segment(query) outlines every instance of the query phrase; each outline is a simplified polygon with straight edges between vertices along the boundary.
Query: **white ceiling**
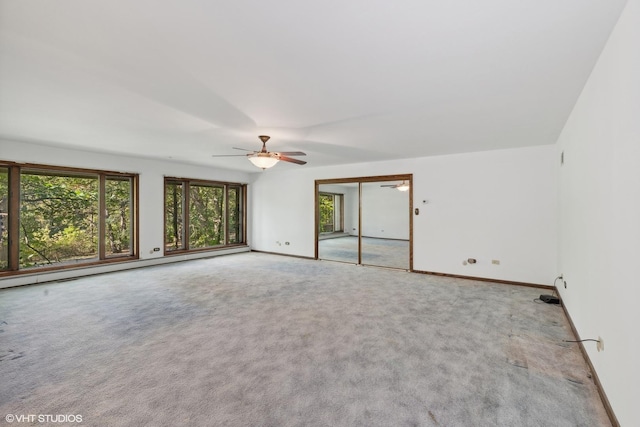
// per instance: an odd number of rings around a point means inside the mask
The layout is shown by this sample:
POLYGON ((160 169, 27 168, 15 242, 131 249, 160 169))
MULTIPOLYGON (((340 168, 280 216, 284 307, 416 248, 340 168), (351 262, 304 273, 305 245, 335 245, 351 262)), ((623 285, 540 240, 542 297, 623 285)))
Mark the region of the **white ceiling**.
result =
MULTIPOLYGON (((275 151, 305 150, 308 167, 549 144, 554 144, 626 0, 326 0, 313 2, 290 0, 54 0, 0 0, 0 136, 5 138, 223 167, 253 172, 257 170, 243 157, 212 158, 211 154, 243 154, 231 147, 260 149, 259 134, 269 134, 272 138, 267 147, 275 151)), ((276 168, 299 168, 292 164, 280 164, 276 168)))

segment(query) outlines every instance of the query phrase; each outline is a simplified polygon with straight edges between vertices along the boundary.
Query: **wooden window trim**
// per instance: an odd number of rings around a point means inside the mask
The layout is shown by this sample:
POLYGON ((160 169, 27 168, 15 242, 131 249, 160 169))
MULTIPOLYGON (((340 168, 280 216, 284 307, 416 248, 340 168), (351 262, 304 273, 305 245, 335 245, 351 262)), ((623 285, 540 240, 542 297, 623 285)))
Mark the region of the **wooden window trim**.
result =
POLYGON ((245 208, 247 199, 247 184, 220 181, 216 180, 211 181, 207 180, 178 177, 169 177, 165 176, 163 189, 164 197, 164 207, 163 236, 164 256, 184 255, 185 254, 223 250, 231 248, 242 247, 248 246, 246 235, 246 227, 247 217, 245 208), (223 195, 224 199, 223 204, 223 216, 225 229, 223 234, 225 243, 220 245, 212 246, 201 248, 190 248, 188 231, 189 223, 190 189, 191 185, 196 186, 217 187, 223 189, 223 195), (183 185, 183 194, 182 198, 183 208, 183 244, 181 249, 168 250, 166 244, 166 185, 169 183, 178 183, 183 185), (228 236, 229 230, 228 223, 229 219, 228 204, 228 195, 230 187, 237 188, 241 193, 242 204, 239 207, 239 216, 242 222, 241 226, 242 230, 241 242, 233 243, 228 243, 229 238, 228 236))
POLYGON ((9 240, 8 269, 0 271, 0 278, 24 275, 31 275, 63 270, 70 270, 121 262, 126 262, 139 259, 139 175, 135 173, 47 165, 28 163, 20 163, 0 160, 0 166, 8 168, 9 174, 9 203, 8 236, 9 240), (69 265, 59 265, 21 269, 19 265, 20 180, 22 173, 60 176, 96 178, 99 183, 99 199, 98 203, 99 215, 99 236, 98 259, 69 265), (108 177, 121 177, 130 179, 132 190, 131 194, 132 230, 131 254, 105 257, 104 242, 105 216, 104 183, 108 177))

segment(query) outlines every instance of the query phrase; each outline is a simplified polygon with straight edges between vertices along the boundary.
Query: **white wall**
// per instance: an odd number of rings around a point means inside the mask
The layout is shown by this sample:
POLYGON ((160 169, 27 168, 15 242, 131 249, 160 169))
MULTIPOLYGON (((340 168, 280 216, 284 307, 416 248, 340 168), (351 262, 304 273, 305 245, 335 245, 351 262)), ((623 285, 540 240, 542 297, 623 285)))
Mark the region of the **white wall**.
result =
MULTIPOLYGON (((0 139, 0 160, 48 165, 94 169, 135 173, 139 174, 140 260, 151 260, 163 257, 163 251, 153 252, 154 247, 164 248, 163 212, 164 206, 164 176, 171 176, 243 183, 249 182, 249 174, 233 171, 209 168, 177 163, 129 157, 50 147, 42 145, 0 139)), ((32 277, 9 278, 0 280, 0 287, 76 276, 78 272, 57 272, 53 274, 37 274, 37 280, 32 277)), ((113 268, 123 268, 128 266, 121 265, 113 268)), ((170 257, 174 260, 180 258, 170 257)))
POLYGON ((345 194, 345 232, 353 236, 359 236, 359 192, 357 187, 350 187, 345 194))
MULTIPOLYGON (((409 192, 402 192, 392 188, 380 187, 382 183, 378 182, 372 183, 363 183, 362 190, 362 235, 370 237, 409 240, 409 192)), ((397 184, 395 181, 390 184, 397 184)))
POLYGON ((567 283, 567 288, 560 287, 561 295, 581 338, 604 338, 604 352, 597 352, 595 343, 585 343, 588 353, 621 426, 640 426, 637 404, 640 393, 640 369, 637 362, 640 354, 640 340, 637 328, 640 322, 638 279, 638 264, 640 257, 640 49, 640 0, 629 0, 559 139, 557 158, 564 152, 565 164, 558 167, 560 212, 559 267, 567 283))
POLYGON ((414 217, 414 270, 420 270, 551 285, 557 273, 557 239, 555 168, 555 146, 539 146, 526 148, 320 168, 307 167, 279 166, 254 176, 251 204, 253 211, 260 214, 252 222, 252 248, 259 250, 314 257, 314 183, 316 179, 342 178, 413 173, 414 180, 414 206, 420 208, 420 215, 414 217), (463 266, 461 261, 471 257, 478 259, 477 265, 463 266), (288 246, 276 245, 277 241, 290 241, 288 246), (500 265, 491 264, 492 259, 500 259, 500 265))
POLYGON ((422 242, 417 253, 423 270, 544 284, 551 284, 556 272, 556 250, 557 228, 553 145, 520 149, 485 152, 429 159, 414 180, 414 206, 421 209, 421 219, 414 223, 414 238, 422 242), (477 258, 478 264, 463 266, 462 261, 468 258, 477 258), (492 260, 499 260, 499 265, 492 264, 492 260))

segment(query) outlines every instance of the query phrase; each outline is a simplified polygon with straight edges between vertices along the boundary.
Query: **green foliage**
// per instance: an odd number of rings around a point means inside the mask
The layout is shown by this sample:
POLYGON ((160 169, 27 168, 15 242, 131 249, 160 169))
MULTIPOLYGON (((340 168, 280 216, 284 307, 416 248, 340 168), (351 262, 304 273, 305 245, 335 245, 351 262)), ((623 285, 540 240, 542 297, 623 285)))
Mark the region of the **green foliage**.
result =
MULTIPOLYGON (((20 181, 20 233, 19 264, 20 268, 75 262, 97 258, 100 232, 99 197, 99 176, 69 176, 32 173, 22 173, 20 181)), ((104 227, 105 233, 105 253, 109 255, 129 252, 131 231, 131 182, 129 178, 106 178, 104 227)))
POLYGON ((183 185, 180 183, 174 183, 172 182, 165 185, 165 247, 169 250, 175 250, 184 248, 183 237, 183 185))
POLYGON ((178 181, 173 182, 169 181, 165 185, 165 246, 166 250, 192 249, 206 248, 243 241, 242 230, 243 214, 241 210, 242 196, 242 186, 227 186, 228 200, 225 200, 225 186, 199 183, 187 185, 187 183, 178 181), (188 199, 188 218, 185 218, 184 209, 185 199, 188 199), (228 217, 228 241, 225 242, 225 222, 228 217), (184 242, 185 227, 187 231, 186 242, 184 242), (185 193, 188 187, 188 197, 185 193))
POLYGON ((203 186, 194 186, 190 186, 189 227, 189 246, 191 249, 209 247, 224 244, 224 194, 223 187, 203 186))
POLYGON ((131 212, 130 208, 131 192, 131 184, 129 179, 107 179, 105 185, 105 191, 106 195, 105 200, 106 212, 105 219, 106 231, 105 235, 106 241, 106 251, 107 255, 124 253, 129 253, 130 249, 131 223, 131 212))
POLYGON ((330 194, 319 194, 319 231, 320 233, 333 231, 334 217, 334 196, 330 194))
POLYGON ((242 241, 241 218, 240 204, 241 192, 239 188, 235 187, 231 187, 228 191, 228 202, 229 220, 227 225, 229 232, 229 239, 228 243, 238 243, 242 241))
POLYGON ((30 174, 21 174, 20 235, 20 268, 57 263, 77 259, 97 257, 98 223, 98 179, 93 177, 76 177, 30 174))

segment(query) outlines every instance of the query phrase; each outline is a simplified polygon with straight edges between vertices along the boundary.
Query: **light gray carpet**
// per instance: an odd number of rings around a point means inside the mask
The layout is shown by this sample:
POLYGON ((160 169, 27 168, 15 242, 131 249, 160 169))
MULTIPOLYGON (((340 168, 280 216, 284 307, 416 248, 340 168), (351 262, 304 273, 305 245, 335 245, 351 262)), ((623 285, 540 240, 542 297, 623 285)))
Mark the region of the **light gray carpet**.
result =
MULTIPOLYGON (((409 270, 409 263, 410 253, 408 240, 383 239, 378 238, 362 237, 362 264, 403 269, 409 270)), ((323 240, 319 240, 318 254, 320 259, 353 263, 358 263, 358 236, 347 236, 336 238, 323 240)))
POLYGON ((82 414, 83 425, 103 426, 605 426, 609 424, 578 348, 560 340, 573 338, 561 308, 532 302, 541 292, 537 289, 423 275, 408 272, 255 253, 247 253, 0 291, 0 425, 6 414, 82 414))

